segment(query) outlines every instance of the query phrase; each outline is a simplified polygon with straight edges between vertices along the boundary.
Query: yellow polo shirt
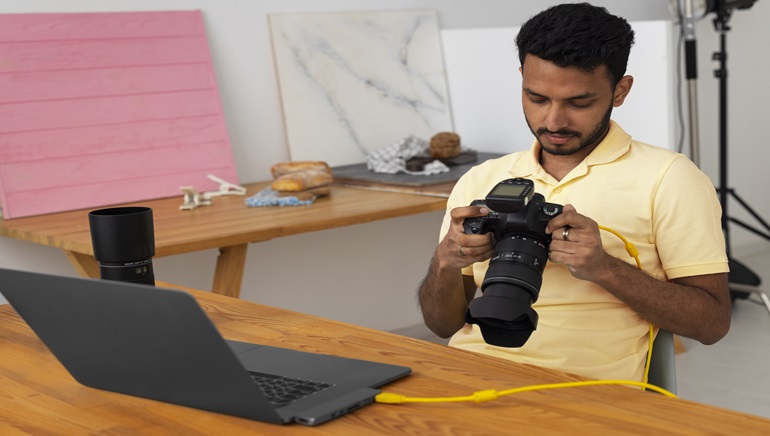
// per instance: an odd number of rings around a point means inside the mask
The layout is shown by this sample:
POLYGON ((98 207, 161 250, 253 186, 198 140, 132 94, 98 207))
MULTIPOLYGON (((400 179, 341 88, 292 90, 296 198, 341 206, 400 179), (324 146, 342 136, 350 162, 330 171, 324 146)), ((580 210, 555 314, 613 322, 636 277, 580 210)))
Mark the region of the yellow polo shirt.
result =
MULTIPOLYGON (((448 230, 451 208, 469 205, 474 199, 482 199, 501 180, 518 177, 528 178, 534 182, 536 191, 544 196, 547 202, 574 205, 578 212, 595 220, 598 224, 618 231, 638 248, 643 270, 661 280, 729 271, 721 226, 721 209, 713 183, 688 158, 680 154, 634 140, 613 121, 607 136, 589 156, 559 182, 547 173, 538 162, 540 146, 536 140, 531 149, 485 162, 471 169, 459 180, 450 196, 441 232, 442 239, 448 230)), ((543 281, 538 300, 533 306, 539 315, 538 327, 522 348, 495 347, 485 343, 477 325, 466 325, 451 338, 451 346, 600 379, 642 380, 648 344, 649 324, 625 304, 596 284, 574 278, 565 266, 548 262, 543 274, 543 281)), ((621 240, 610 233, 602 231, 602 244, 608 253, 633 265, 635 261, 627 253, 621 240)), ((462 274, 473 275, 477 286, 481 285, 488 266, 488 261, 464 269, 462 274)))

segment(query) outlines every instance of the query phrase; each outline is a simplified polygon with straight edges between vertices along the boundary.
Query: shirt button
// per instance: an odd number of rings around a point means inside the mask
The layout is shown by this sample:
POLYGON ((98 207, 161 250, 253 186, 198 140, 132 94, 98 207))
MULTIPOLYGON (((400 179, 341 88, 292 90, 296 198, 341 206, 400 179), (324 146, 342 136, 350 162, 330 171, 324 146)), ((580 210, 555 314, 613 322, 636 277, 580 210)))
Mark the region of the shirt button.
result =
POLYGON ((562 192, 562 188, 556 188, 552 191, 555 193, 557 193, 557 194, 562 192))

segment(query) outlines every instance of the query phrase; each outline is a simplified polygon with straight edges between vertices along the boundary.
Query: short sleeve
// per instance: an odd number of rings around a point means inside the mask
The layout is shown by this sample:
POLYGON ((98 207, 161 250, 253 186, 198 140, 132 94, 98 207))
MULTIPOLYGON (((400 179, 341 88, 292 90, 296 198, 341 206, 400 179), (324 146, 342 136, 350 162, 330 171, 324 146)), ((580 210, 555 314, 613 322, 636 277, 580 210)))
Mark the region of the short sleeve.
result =
POLYGON ((721 206, 718 200, 716 190, 708 177, 688 159, 683 156, 676 159, 665 169, 653 201, 653 235, 663 269, 669 279, 698 275, 727 272, 728 268, 724 236, 721 225, 721 206))

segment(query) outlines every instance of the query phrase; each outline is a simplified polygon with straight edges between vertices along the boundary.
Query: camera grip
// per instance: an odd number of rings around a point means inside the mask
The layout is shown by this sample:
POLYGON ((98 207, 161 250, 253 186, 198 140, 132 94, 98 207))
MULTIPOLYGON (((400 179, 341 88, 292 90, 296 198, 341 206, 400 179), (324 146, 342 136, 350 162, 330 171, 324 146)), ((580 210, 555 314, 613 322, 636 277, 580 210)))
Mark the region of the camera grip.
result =
MULTIPOLYGON (((465 219, 463 225, 463 229, 465 234, 480 234, 485 233, 485 217, 470 217, 465 219)), ((471 206, 486 206, 485 201, 480 199, 472 201, 471 206)))

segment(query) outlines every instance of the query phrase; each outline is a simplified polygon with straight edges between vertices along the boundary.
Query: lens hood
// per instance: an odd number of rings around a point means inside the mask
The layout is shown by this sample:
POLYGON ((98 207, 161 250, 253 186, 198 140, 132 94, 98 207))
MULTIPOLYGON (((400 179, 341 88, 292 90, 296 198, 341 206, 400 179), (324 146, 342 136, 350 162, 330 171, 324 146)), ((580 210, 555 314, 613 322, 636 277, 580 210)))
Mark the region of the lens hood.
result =
POLYGON ((466 312, 466 322, 479 325, 484 341, 491 345, 506 347, 520 347, 525 344, 537 326, 539 316, 529 304, 513 299, 508 296, 488 295, 484 295, 471 301, 466 312))
POLYGON ((123 263, 149 259, 154 256, 155 251, 153 217, 151 209, 146 207, 118 207, 92 211, 88 214, 95 260, 101 263, 123 263))

